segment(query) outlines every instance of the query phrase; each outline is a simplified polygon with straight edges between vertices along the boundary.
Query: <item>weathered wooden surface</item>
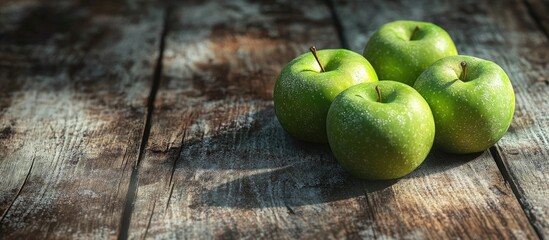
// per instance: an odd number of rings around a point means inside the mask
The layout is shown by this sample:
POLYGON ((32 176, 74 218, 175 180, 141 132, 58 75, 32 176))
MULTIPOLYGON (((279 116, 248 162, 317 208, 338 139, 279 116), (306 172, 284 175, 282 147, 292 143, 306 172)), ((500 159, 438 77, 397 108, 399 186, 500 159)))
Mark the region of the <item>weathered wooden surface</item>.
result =
MULTIPOLYGON (((131 219, 130 237, 220 237, 256 237, 273 238, 307 236, 325 234, 346 234, 337 223, 337 219, 354 215, 359 203, 353 200, 354 208, 342 208, 337 204, 324 204, 323 191, 333 190, 328 186, 339 185, 345 181, 344 176, 333 160, 326 146, 306 145, 294 141, 285 134, 274 117, 272 105, 272 89, 277 75, 283 65, 314 43, 320 48, 335 47, 339 44, 329 10, 325 5, 311 2, 280 1, 273 3, 254 1, 232 1, 221 4, 210 3, 205 5, 200 1, 192 1, 173 7, 168 29, 162 79, 152 121, 151 133, 140 171, 135 209, 131 219)), ((362 189, 355 194, 364 195, 362 189)), ((333 197, 346 197, 334 193, 333 197)), ((343 186, 338 191, 347 191, 343 186)))
POLYGON ((530 14, 533 18, 535 24, 540 28, 541 28, 542 32, 549 38, 549 0, 525 0, 526 7, 530 14))
MULTIPOLYGON (((545 19, 543 25, 545 29, 545 35, 536 28, 532 18, 527 17, 526 7, 522 6, 512 9, 500 4, 500 5, 491 6, 492 12, 493 25, 502 26, 501 41, 491 44, 495 52, 485 52, 486 57, 499 61, 503 68, 507 70, 515 88, 517 103, 513 122, 506 136, 496 144, 498 160, 502 161, 502 166, 514 188, 515 192, 534 227, 543 238, 549 238, 549 118, 549 35, 547 21, 549 12, 545 12, 545 19), (526 17, 522 18, 510 18, 517 15, 526 17)), ((549 5, 546 3, 545 11, 549 5)))
MULTIPOLYGON (((359 3, 335 4, 341 16, 352 16, 351 11, 355 11, 358 18, 341 18, 345 36, 350 42, 349 46, 352 50, 361 51, 375 28, 390 20, 403 19, 421 20, 434 22, 446 29, 454 40, 460 54, 471 55, 494 61, 505 69, 513 84, 517 98, 514 120, 509 131, 491 152, 502 169, 505 180, 510 182, 525 212, 538 234, 546 238, 549 237, 549 184, 549 117, 548 113, 549 109, 548 69, 549 63, 549 40, 535 21, 539 18, 547 18, 547 12, 542 16, 531 16, 526 5, 520 1, 454 1, 441 4, 422 3, 415 1, 400 1, 398 2, 370 4, 359 3), (372 16, 365 22, 363 16, 372 16)), ((536 13, 543 12, 543 3, 538 1, 536 13)), ((494 163, 489 163, 489 171, 496 171, 494 163)), ((503 192, 512 196, 510 188, 506 187, 503 192)), ((486 172, 476 177, 484 180, 486 172)), ((475 188, 475 182, 470 187, 475 188)))
MULTIPOLYGON (((510 183, 525 212, 538 234, 545 237, 549 237, 549 203, 547 199, 549 192, 549 143, 547 138, 549 134, 548 105, 549 92, 548 88, 549 40, 536 22, 539 16, 530 16, 526 5, 522 1, 466 2, 460 1, 441 5, 431 4, 419 7, 430 11, 406 11, 419 3, 415 2, 404 2, 398 16, 413 19, 421 19, 435 22, 447 29, 454 40, 460 54, 472 55, 491 60, 499 64, 505 69, 513 83, 517 99, 514 121, 509 131, 492 152, 504 175, 510 183)), ((350 34, 349 39, 356 39, 350 46, 354 51, 361 49, 369 35, 363 38, 353 38, 352 34, 359 34, 360 31, 365 30, 372 24, 381 24, 392 16, 381 15, 390 11, 379 11, 378 7, 363 8, 354 5, 352 9, 365 9, 364 15, 376 14, 377 17, 366 23, 357 21, 358 26, 347 26, 351 29, 361 28, 354 31, 343 31, 350 34)), ((379 4, 379 8, 394 9, 393 4, 379 4)), ((542 7, 538 5, 538 14, 542 7)))
POLYGON ((416 238, 531 239, 548 236, 548 115, 548 38, 540 19, 546 18, 541 0, 515 1, 458 1, 434 4, 420 1, 265 1, 243 0, 219 2, 183 1, 152 3, 145 1, 129 1, 125 4, 84 0, 59 2, 29 1, 0 2, 0 190, 0 238, 146 238, 416 238), (357 180, 338 167, 327 146, 295 141, 282 130, 273 113, 272 90, 275 79, 283 65, 313 45, 320 49, 345 46, 359 53, 372 33, 384 23, 396 19, 411 19, 433 21, 448 30, 460 52, 493 60, 506 70, 513 82, 517 96, 517 109, 512 128, 490 152, 461 156, 433 151, 419 170, 401 180, 373 182, 357 180), (159 56, 161 65, 154 66, 159 56))
MULTIPOLYGON (((326 145, 309 145, 289 139, 277 122, 272 109, 271 96, 273 82, 280 68, 290 59, 303 52, 313 43, 321 47, 339 47, 337 33, 327 6, 313 2, 287 3, 283 11, 263 3, 233 2, 228 5, 203 5, 195 3, 176 6, 168 29, 163 77, 152 121, 152 130, 140 171, 138 193, 130 230, 134 237, 218 237, 317 238, 321 237, 406 238, 535 238, 535 234, 510 188, 505 182, 489 152, 480 155, 456 156, 434 153, 420 170, 400 181, 384 182, 364 182, 351 178, 337 166, 326 145), (204 23, 192 21, 210 16, 224 9, 231 9, 204 23)), ((396 13, 382 3, 378 8, 337 4, 343 25, 363 18, 349 18, 356 9, 366 10, 364 17, 385 9, 388 15, 396 13)), ((373 25, 364 32, 374 31, 380 25, 373 25)), ((348 39, 360 36, 346 35, 348 39)), ((439 11, 452 11, 447 7, 439 11)))
MULTIPOLYGON (((451 2, 439 5, 433 4, 418 6, 419 2, 403 2, 403 7, 395 8, 394 3, 388 3, 369 7, 351 6, 352 9, 363 9, 363 15, 375 15, 372 21, 362 22, 362 19, 349 23, 348 39, 352 39, 350 46, 353 50, 361 51, 371 32, 360 38, 353 37, 365 30, 369 30, 371 25, 379 25, 396 15, 389 9, 401 9, 397 16, 405 18, 432 21, 442 26, 449 31, 456 44, 460 54, 472 55, 494 61, 504 68, 512 81, 517 98, 515 117, 510 130, 497 145, 497 151, 492 151, 497 162, 503 170, 503 174, 513 187, 528 217, 539 235, 549 237, 549 203, 546 199, 549 195, 549 143, 547 138, 549 134, 548 105, 549 92, 548 88, 549 40, 539 27, 546 23, 535 23, 540 19, 546 19, 548 15, 531 16, 526 5, 520 1, 451 2), (408 11, 415 9, 429 9, 429 11, 408 11), (390 15, 382 15, 391 11, 390 15)), ((543 3, 537 2, 534 7, 536 13, 543 14, 543 3)), ((349 18, 343 19, 344 26, 349 18)))
POLYGON ((40 238, 94 238, 103 239, 115 237, 121 220, 132 168, 137 159, 146 115, 146 104, 158 49, 163 12, 151 5, 135 2, 124 4, 107 1, 14 1, 0 3, 0 212, 0 238, 17 239, 40 238))

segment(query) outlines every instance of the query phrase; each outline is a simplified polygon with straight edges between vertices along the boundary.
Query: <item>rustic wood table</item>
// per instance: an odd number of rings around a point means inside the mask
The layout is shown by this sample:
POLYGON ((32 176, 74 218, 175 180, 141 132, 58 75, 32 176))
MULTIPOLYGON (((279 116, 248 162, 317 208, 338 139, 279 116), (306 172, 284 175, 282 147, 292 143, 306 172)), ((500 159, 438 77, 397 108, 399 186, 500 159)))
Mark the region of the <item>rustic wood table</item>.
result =
POLYGON ((175 238, 322 239, 326 238, 435 239, 543 239, 549 237, 549 3, 541 0, 484 1, 470 0, 440 2, 403 0, 387 1, 244 1, 194 1, 0 0, 0 239, 59 238, 110 239, 175 238), (421 167, 410 175, 395 181, 364 181, 351 177, 337 165, 327 145, 305 143, 294 140, 285 133, 274 115, 272 98, 273 84, 283 65, 315 44, 319 49, 344 47, 361 53, 367 40, 382 24, 397 19, 432 21, 445 28, 453 38, 460 53, 492 60, 503 67, 512 81, 516 95, 516 110, 510 130, 495 146, 482 153, 466 155, 452 155, 433 150, 421 167))

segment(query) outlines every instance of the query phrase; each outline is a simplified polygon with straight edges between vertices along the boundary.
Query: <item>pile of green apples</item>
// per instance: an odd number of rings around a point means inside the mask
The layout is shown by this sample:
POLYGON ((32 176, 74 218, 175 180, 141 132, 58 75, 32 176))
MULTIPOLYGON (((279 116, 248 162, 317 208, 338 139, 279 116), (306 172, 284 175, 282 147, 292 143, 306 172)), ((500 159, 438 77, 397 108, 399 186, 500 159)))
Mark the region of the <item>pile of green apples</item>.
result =
POLYGON ((432 23, 413 21, 395 21, 383 25, 369 40, 362 55, 345 49, 329 49, 316 51, 313 46, 310 53, 306 53, 294 59, 283 68, 275 84, 273 97, 275 113, 282 126, 291 136, 304 141, 328 143, 336 159, 342 167, 356 177, 367 179, 391 179, 403 177, 413 171, 425 160, 433 145, 447 152, 461 154, 484 151, 498 141, 505 133, 511 124, 515 105, 515 96, 510 80, 502 68, 493 62, 470 56, 458 55, 455 45, 446 31, 432 23))

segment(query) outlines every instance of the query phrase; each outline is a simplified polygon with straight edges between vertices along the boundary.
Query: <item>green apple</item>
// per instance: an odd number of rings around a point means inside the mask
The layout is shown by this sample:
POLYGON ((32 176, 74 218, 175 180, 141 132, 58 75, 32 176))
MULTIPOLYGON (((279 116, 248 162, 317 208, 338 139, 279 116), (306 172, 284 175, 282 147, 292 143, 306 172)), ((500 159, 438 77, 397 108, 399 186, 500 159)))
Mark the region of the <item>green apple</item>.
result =
POLYGON ((394 21, 384 25, 371 37, 366 46, 363 54, 369 61, 376 71, 380 80, 390 79, 401 82, 412 86, 419 75, 436 61, 444 57, 457 55, 457 51, 452 40, 446 31, 433 23, 413 21, 394 21))
POLYGON ((378 81, 377 76, 373 68, 367 60, 359 54, 346 49, 329 49, 316 51, 313 46, 310 53, 306 53, 290 61, 282 70, 275 84, 273 97, 275 113, 282 126, 291 136, 304 141, 326 143, 326 116, 331 103, 338 94, 349 87, 359 83, 378 81))
POLYGON ((356 85, 342 92, 333 102, 329 110, 326 123, 329 144, 336 159, 342 167, 356 177, 375 180, 380 179, 392 179, 404 176, 416 169, 424 160, 432 147, 435 134, 435 126, 432 114, 428 104, 416 90, 409 86, 395 81, 380 81, 376 83, 364 83, 356 85))
POLYGON ((513 117, 515 102, 515 95, 510 81, 503 69, 493 62, 470 56, 452 56, 437 61, 418 77, 414 87, 428 102, 432 110, 437 130, 435 140, 435 145, 448 152, 457 153, 470 153, 483 151, 498 141, 505 133, 509 127, 513 117))

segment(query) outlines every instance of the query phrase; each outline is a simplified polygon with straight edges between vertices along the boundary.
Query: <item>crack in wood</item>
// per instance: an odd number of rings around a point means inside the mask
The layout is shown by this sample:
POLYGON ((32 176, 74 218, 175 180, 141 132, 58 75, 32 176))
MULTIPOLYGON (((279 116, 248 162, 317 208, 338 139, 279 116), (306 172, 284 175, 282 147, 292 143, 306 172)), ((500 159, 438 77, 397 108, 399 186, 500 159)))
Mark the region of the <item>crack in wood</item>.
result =
POLYGON ((153 203, 153 204, 150 216, 149 217, 147 225, 145 229, 145 231, 143 235, 142 239, 146 239, 146 237, 152 221, 152 218, 154 214, 156 203, 156 199, 153 203))
MULTIPOLYGON (((364 183, 362 183, 364 193, 365 201, 367 207, 367 211, 370 215, 373 223, 374 225, 376 221, 376 216, 373 209, 375 206, 371 204, 367 188, 364 185, 364 183)), ((378 237, 376 231, 372 231, 373 239, 378 239, 378 237)))
POLYGON ((166 212, 169 206, 170 202, 170 200, 171 200, 174 188, 174 185, 176 184, 171 184, 171 185, 168 197, 165 208, 164 212, 165 210, 166 212))
POLYGON ((293 215, 295 215, 295 211, 286 203, 284 203, 285 206, 287 210, 288 214, 293 215))
POLYGON ((526 7, 528 14, 533 20, 535 24, 539 29, 540 31, 544 33, 544 34, 549 40, 549 29, 548 29, 544 26, 542 17, 538 14, 537 14, 535 6, 531 6, 533 5, 527 0, 523 0, 522 2, 526 7))
POLYGON ((128 234, 131 221, 131 218, 134 208, 137 191, 139 176, 139 166, 144 154, 145 149, 151 130, 151 121, 154 110, 154 103, 161 79, 162 67, 162 61, 164 53, 165 41, 168 30, 168 24, 171 12, 169 4, 167 5, 164 12, 164 17, 160 40, 159 53, 153 75, 151 90, 147 102, 147 113, 140 147, 138 157, 132 170, 128 190, 124 207, 122 214, 118 237, 118 239, 128 239, 128 234))
POLYGON ((504 180, 506 185, 509 185, 516 199, 517 200, 529 221, 530 224, 533 228, 539 239, 543 239, 542 230, 536 223, 535 215, 531 213, 530 209, 532 209, 528 205, 524 200, 523 194, 516 182, 514 181, 512 176, 496 146, 492 146, 489 150, 504 180))
MULTIPOLYGON (((182 154, 185 143, 185 139, 187 135, 187 130, 189 126, 189 122, 187 122, 187 123, 184 127, 185 130, 184 131, 181 139, 181 143, 178 150, 178 154, 174 160, 172 167, 169 181, 168 186, 171 186, 177 163, 180 159, 182 154)), ((193 113, 190 114, 192 115, 188 118, 191 119, 193 118, 193 113)), ((170 196, 171 198, 171 194, 170 192, 170 196)), ((169 203, 169 198, 168 201, 169 203)))
POLYGON ((22 184, 18 190, 15 196, 6 209, 0 218, 0 224, 4 220, 11 208, 16 201, 17 199, 20 195, 23 189, 27 182, 33 168, 35 160, 35 157, 32 158, 31 166, 30 166, 26 176, 22 184))
POLYGON ((334 27, 336 30, 339 42, 340 42, 340 46, 345 49, 350 49, 350 47, 343 31, 344 31, 340 18, 335 9, 334 5, 333 0, 324 0, 325 5, 326 5, 330 12, 330 14, 333 20, 334 27))
MULTIPOLYGON (((182 154, 185 143, 185 139, 187 135, 187 130, 189 126, 189 123, 187 123, 184 128, 185 130, 183 134, 177 157, 174 160, 171 171, 169 182, 167 186, 170 186, 170 190, 169 192, 168 199, 167 199, 164 211, 168 209, 172 196, 175 183, 172 183, 173 177, 174 176, 177 163, 180 159, 182 154)), ((192 112, 190 118, 191 120, 192 118, 192 112)))

